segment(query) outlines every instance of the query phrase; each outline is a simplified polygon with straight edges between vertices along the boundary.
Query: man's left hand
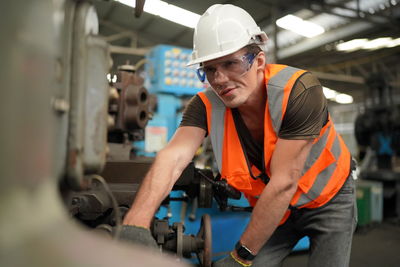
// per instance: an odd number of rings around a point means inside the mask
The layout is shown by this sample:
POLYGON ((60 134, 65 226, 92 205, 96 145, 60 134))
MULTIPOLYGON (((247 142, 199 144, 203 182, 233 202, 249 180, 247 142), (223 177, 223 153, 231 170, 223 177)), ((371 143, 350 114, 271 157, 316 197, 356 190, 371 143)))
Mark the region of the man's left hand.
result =
POLYGON ((212 267, 247 267, 251 266, 251 263, 246 263, 239 259, 235 257, 235 256, 232 251, 228 256, 217 261, 212 264, 212 267))

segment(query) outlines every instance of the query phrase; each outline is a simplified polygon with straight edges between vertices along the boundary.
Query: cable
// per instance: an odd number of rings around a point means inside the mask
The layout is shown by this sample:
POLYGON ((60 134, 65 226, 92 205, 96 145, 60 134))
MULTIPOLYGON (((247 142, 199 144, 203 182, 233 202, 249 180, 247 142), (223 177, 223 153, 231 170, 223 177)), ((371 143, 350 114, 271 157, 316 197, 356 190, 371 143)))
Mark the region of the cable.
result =
POLYGON ((199 170, 198 169, 198 173, 201 175, 212 184, 215 185, 217 184, 217 181, 214 180, 209 177, 203 173, 199 170))
POLYGON ((116 225, 114 235, 114 239, 119 239, 119 237, 121 230, 121 220, 120 211, 118 205, 118 204, 108 185, 104 178, 99 175, 92 175, 92 177, 95 181, 96 180, 101 183, 104 188, 106 192, 110 198, 114 211, 115 221, 116 225))

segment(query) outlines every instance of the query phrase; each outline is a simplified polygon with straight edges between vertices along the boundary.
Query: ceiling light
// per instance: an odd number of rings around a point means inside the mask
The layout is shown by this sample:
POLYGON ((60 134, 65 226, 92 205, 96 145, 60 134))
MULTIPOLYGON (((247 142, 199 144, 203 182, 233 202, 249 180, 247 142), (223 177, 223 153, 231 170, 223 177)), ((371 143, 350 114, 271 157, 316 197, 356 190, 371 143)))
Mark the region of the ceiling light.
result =
POLYGON ((347 94, 341 93, 339 93, 336 91, 326 87, 323 87, 323 92, 325 96, 328 100, 334 101, 341 104, 348 104, 353 103, 353 97, 347 94))
POLYGON ((387 37, 382 37, 384 38, 379 38, 372 40, 369 41, 362 46, 363 49, 374 50, 385 47, 387 47, 387 46, 392 39, 393 38, 387 37))
POLYGON ((324 28, 321 26, 317 24, 313 23, 309 21, 306 21, 296 16, 292 15, 289 14, 277 20, 276 23, 279 27, 289 30, 303 36, 310 38, 314 37, 321 34, 325 32, 324 28))
POLYGON ((362 48, 368 41, 368 39, 355 39, 350 41, 341 43, 336 46, 337 50, 342 51, 353 51, 362 48))
MULTIPOLYGON (((152 14, 182 25, 190 28, 194 28, 197 24, 198 20, 200 19, 200 15, 174 5, 166 3, 166 2, 158 0, 145 0, 144 11, 151 14, 152 14)), ((133 8, 135 7, 135 1, 131 0, 114 0, 129 6, 133 8)))
POLYGON ((353 97, 349 95, 345 94, 339 94, 335 97, 335 101, 338 103, 343 104, 349 104, 353 103, 353 97))
POLYGON ((400 44, 400 38, 396 38, 398 39, 394 39, 390 41, 389 42, 386 47, 390 48, 392 47, 399 46, 400 44))
POLYGON ((400 38, 394 39, 390 37, 381 37, 383 38, 372 39, 374 40, 362 39, 356 39, 346 42, 341 43, 336 45, 336 49, 340 51, 344 51, 349 52, 354 51, 359 49, 374 50, 384 48, 391 48, 400 45, 400 38))
POLYGON ((329 88, 325 87, 323 87, 323 92, 326 98, 330 100, 336 99, 335 98, 338 93, 335 91, 329 88))

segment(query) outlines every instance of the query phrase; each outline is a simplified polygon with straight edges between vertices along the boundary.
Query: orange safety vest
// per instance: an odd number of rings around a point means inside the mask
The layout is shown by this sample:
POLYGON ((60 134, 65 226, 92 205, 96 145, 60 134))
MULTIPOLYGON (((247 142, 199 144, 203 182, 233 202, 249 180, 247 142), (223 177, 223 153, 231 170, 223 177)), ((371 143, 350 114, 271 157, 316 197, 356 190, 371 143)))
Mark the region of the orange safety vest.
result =
MULTIPOLYGON (((349 174, 351 154, 340 136, 335 130, 329 115, 327 124, 321 129, 319 137, 315 139, 302 171, 302 175, 298 182, 298 187, 290 203, 293 208, 315 208, 324 205, 339 191, 349 174)), ((244 152, 237 133, 231 109, 226 107, 216 94, 210 88, 198 93, 206 108, 208 129, 215 157, 221 177, 227 180, 228 184, 245 194, 251 206, 255 205, 265 186, 261 179, 253 179, 250 175, 244 152)), ((271 177, 270 168, 270 162, 278 139, 278 135, 286 110, 290 93, 297 79, 306 71, 288 66, 275 64, 268 64, 265 70, 265 82, 267 90, 267 97, 264 122, 264 158, 267 176, 271 177)), ((262 173, 253 165, 251 169, 254 175, 262 173)), ((282 224, 290 215, 289 208, 281 222, 282 224)))

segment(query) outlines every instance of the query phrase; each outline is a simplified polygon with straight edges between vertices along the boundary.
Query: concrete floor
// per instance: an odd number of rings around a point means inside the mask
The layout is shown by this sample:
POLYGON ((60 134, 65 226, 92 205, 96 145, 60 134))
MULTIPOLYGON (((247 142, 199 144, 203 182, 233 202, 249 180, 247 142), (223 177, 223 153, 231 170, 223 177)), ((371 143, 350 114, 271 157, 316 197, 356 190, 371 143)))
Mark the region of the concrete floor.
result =
MULTIPOLYGON (((358 229, 354 235, 352 251, 350 263, 350 267, 400 267, 400 226, 399 222, 392 222, 384 222, 384 223, 366 228, 358 229)), ((307 260, 308 256, 306 252, 298 252, 289 256, 284 263, 283 267, 298 267, 307 266, 307 260)))

